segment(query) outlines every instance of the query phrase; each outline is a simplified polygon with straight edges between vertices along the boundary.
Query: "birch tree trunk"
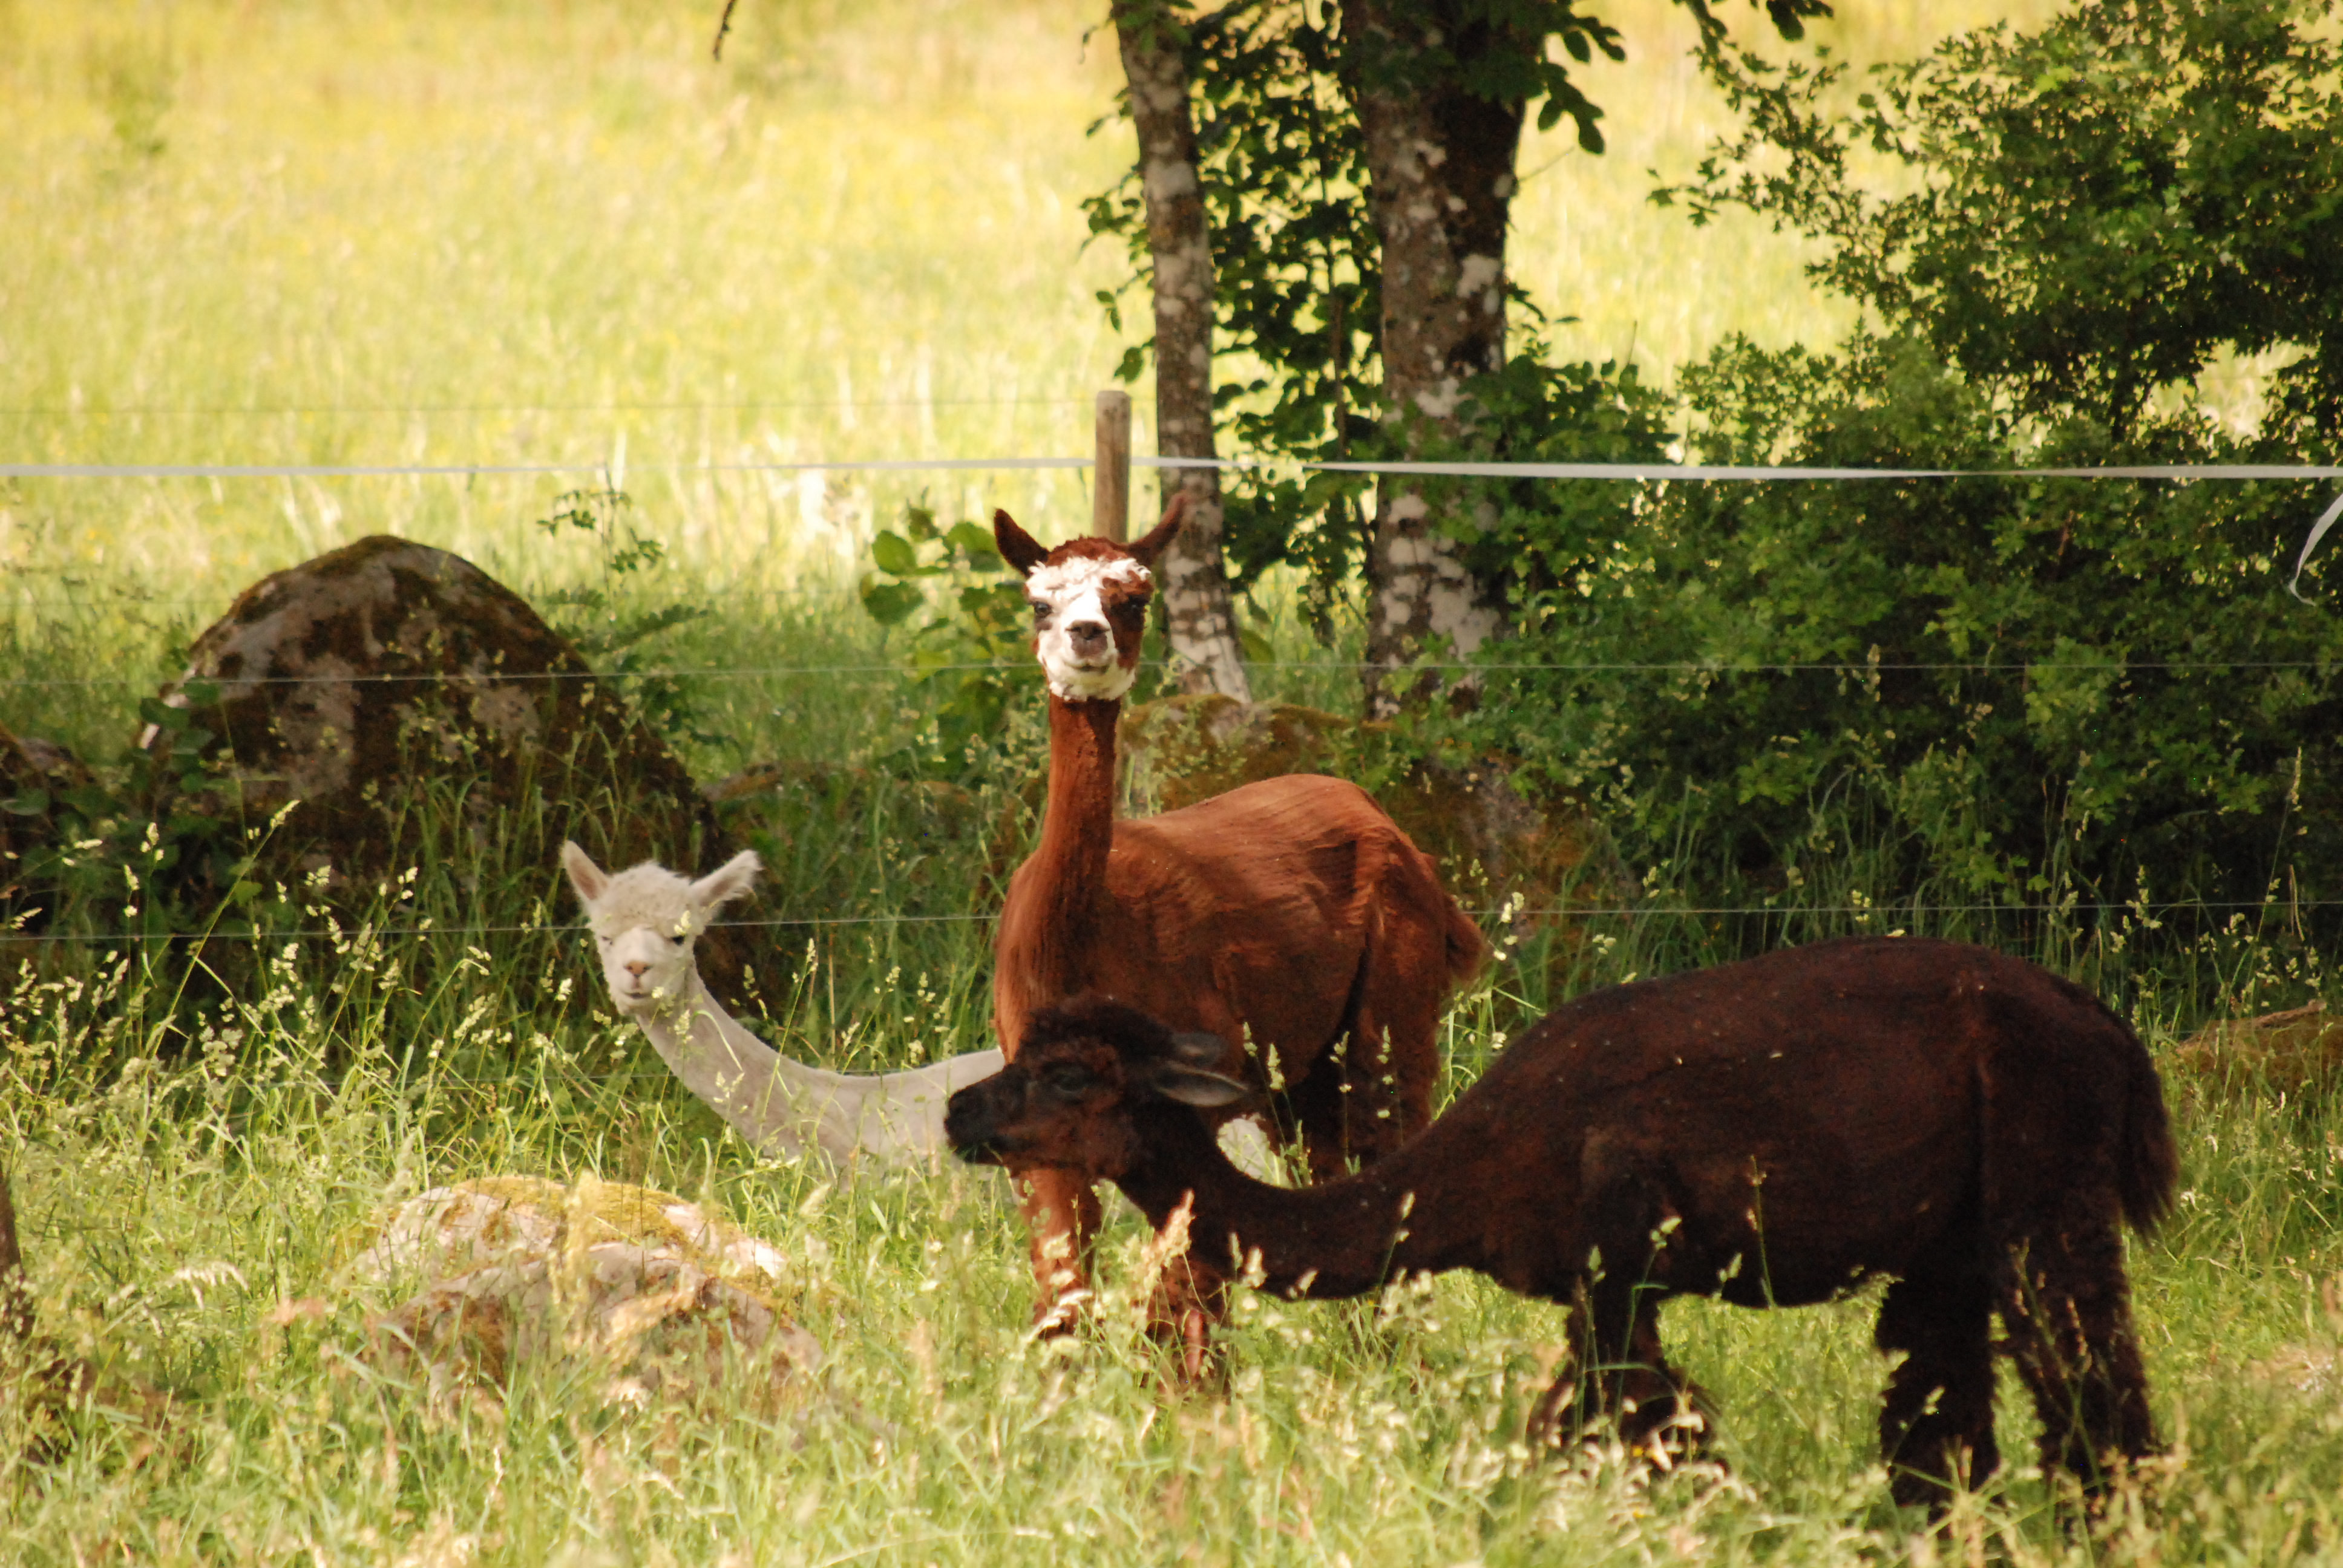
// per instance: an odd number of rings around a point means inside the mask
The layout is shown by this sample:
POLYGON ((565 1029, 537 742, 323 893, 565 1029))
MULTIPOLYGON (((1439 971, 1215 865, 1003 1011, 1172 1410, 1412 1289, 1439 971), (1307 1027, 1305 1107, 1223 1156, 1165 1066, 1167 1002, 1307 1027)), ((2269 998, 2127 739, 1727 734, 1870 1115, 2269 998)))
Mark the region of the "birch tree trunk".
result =
MULTIPOLYGON (((1465 378, 1502 368, 1505 354, 1504 247, 1524 106, 1474 96, 1458 85, 1455 70, 1436 74, 1409 67, 1438 45, 1463 59, 1526 45, 1467 16, 1458 0, 1343 0, 1343 28, 1357 63, 1353 91, 1369 165, 1371 205, 1381 244, 1382 351, 1387 402, 1383 418, 1402 430, 1407 456, 1417 456, 1428 437, 1468 437, 1472 413, 1461 391, 1465 378)), ((1389 477, 1381 483, 1370 549, 1366 706, 1369 718, 1385 718, 1428 697, 1436 681, 1403 684, 1394 675, 1441 637, 1460 655, 1469 654, 1505 627, 1501 589, 1467 571, 1453 532, 1461 522, 1487 528, 1487 519, 1450 515, 1463 501, 1433 499, 1413 483, 1389 477)))
MULTIPOLYGON (((1195 126, 1180 39, 1162 0, 1116 0, 1113 13, 1135 127, 1152 265, 1158 447, 1164 457, 1208 459, 1216 457, 1212 399, 1212 337, 1214 317, 1214 273, 1197 161, 1195 126)), ((1187 522, 1155 568, 1172 651, 1182 662, 1182 684, 1191 693, 1215 692, 1250 702, 1251 691, 1222 562, 1222 490, 1216 467, 1167 469, 1166 488, 1175 484, 1188 495, 1187 522)))

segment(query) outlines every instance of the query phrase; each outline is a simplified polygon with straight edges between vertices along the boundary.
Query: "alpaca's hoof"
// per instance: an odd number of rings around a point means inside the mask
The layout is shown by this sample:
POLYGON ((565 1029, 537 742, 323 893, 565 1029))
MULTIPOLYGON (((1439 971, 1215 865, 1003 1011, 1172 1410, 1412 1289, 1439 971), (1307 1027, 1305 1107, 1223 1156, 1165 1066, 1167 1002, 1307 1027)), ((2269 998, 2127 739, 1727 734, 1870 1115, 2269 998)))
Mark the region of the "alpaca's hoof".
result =
POLYGON ((1091 1291, 1085 1286, 1077 1285, 1066 1289, 1036 1305, 1032 1332, 1036 1340, 1049 1340, 1067 1337, 1079 1332, 1091 1314, 1093 1300, 1091 1291))
POLYGON ((1194 1304, 1167 1308, 1160 1302, 1148 1325, 1148 1333, 1164 1356, 1161 1365, 1167 1392, 1180 1393, 1219 1389, 1224 1386, 1229 1364, 1225 1348, 1213 1338, 1212 1331, 1222 1320, 1221 1314, 1194 1304))

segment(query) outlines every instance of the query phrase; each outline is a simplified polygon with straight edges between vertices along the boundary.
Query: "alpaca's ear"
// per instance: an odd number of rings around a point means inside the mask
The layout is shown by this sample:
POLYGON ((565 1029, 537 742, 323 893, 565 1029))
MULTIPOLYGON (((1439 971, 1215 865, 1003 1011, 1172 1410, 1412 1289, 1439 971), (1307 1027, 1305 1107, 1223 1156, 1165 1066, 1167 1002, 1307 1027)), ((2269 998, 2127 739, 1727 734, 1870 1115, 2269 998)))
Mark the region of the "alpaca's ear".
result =
POLYGON ((690 884, 689 896, 692 903, 703 909, 712 909, 750 891, 755 879, 761 869, 761 860, 754 850, 743 850, 716 870, 690 884))
POLYGON ((1227 1053, 1227 1043, 1220 1035, 1200 1031, 1175 1033, 1171 1037, 1174 1058, 1182 1064, 1193 1067, 1208 1068, 1223 1060, 1227 1053))
POLYGON ((1149 1088, 1163 1097, 1201 1109, 1219 1109, 1252 1101, 1254 1092, 1251 1085, 1215 1072, 1173 1061, 1157 1063, 1146 1081, 1149 1088))
POLYGON ((996 543, 1003 558, 1022 575, 1029 576, 1048 557, 1048 549, 1031 538, 1005 509, 995 509, 994 528, 996 543))
POLYGON ((1130 555, 1142 566, 1152 568, 1157 558, 1178 533, 1184 520, 1188 501, 1188 493, 1182 488, 1175 491, 1156 526, 1145 536, 1126 547, 1130 555))
POLYGON ((590 906, 608 890, 610 879, 575 841, 565 840, 560 849, 560 859, 573 890, 582 904, 590 906))

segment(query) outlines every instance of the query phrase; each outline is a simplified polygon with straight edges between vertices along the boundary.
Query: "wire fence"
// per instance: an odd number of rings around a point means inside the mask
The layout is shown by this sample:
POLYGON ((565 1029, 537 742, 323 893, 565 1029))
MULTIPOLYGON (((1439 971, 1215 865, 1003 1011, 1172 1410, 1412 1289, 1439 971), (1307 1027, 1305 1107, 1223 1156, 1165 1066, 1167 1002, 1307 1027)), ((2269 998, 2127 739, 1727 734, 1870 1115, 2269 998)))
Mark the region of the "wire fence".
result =
MULTIPOLYGON (((1320 461, 1285 457, 1150 457, 1124 452, 1114 460, 1134 468, 1237 470, 1281 468, 1298 473, 1343 473, 1375 479, 1440 477, 1626 483, 1866 483, 1976 479, 2201 482, 2320 481, 2343 477, 2343 466, 2309 464, 2201 464, 1884 468, 1797 465, 1689 464, 1679 462, 1540 462, 1366 460, 1320 461)), ((358 477, 523 476, 639 471, 682 474, 1001 472, 1095 468, 1097 457, 1042 456, 714 461, 628 461, 622 455, 576 461, 520 463, 270 464, 0 462, 0 478, 146 479, 176 478, 358 477)), ((2322 538, 2343 517, 2342 493, 2310 525, 2287 586, 2298 598, 2301 571, 2322 538)))
POLYGON ((264 405, 0 405, 0 416, 25 417, 96 418, 121 417, 271 417, 321 415, 539 414, 546 413, 667 412, 701 413, 876 408, 1063 407, 1091 404, 1091 396, 1059 397, 912 397, 773 399, 724 402, 700 401, 584 401, 580 402, 411 405, 373 404, 264 405))
MULTIPOLYGON (((1629 483, 1896 482, 1916 480, 2003 479, 2221 481, 2313 481, 2343 477, 2343 466, 2296 464, 2203 464, 2018 467, 1972 468, 1687 464, 1677 462, 1323 461, 1285 457, 1187 457, 1133 454, 1123 459, 1134 467, 1179 470, 1277 467, 1377 477, 1571 480, 1629 483)), ((1092 457, 1001 456, 969 457, 806 459, 721 462, 595 458, 571 461, 524 463, 270 464, 0 462, 0 478, 203 478, 452 477, 627 471, 701 473, 1058 470, 1095 467, 1092 457)))
MULTIPOLYGON (((1730 917, 1841 917, 1871 920, 1922 916, 2066 914, 2082 908, 2118 911, 2147 919, 2197 912, 2288 914, 2343 906, 2343 900, 2294 900, 2041 902, 2013 903, 1881 901, 1832 904, 1707 905, 1570 903, 1543 907, 1496 906, 1462 910, 1475 921, 1608 919, 1721 919, 1730 917)), ((161 943, 335 941, 357 944, 388 938, 468 937, 586 932, 581 920, 468 924, 458 923, 385 927, 357 920, 348 926, 279 929, 0 933, 0 948, 14 942, 94 945, 161 943)), ((709 921, 708 930, 763 930, 991 924, 996 912, 955 914, 783 917, 709 921)))
MULTIPOLYGON (((1544 661, 1424 659, 1411 662, 1409 670, 1578 673, 1700 673, 1725 676, 1815 673, 1854 675, 1904 672, 1961 672, 2022 676, 2030 672, 2079 670, 2115 674, 2249 669, 2335 669, 2343 667, 2343 656, 2320 659, 2184 659, 1930 661, 1789 661, 1727 665, 1712 661, 1544 661)), ((948 673, 1016 672, 1035 668, 1030 660, 994 660, 911 665, 898 663, 810 664, 648 668, 614 672, 594 670, 339 673, 277 676, 193 675, 170 682, 238 689, 315 685, 488 685, 661 679, 751 680, 793 676, 916 677, 948 673)), ((52 677, 0 676, 0 689, 148 687, 150 678, 134 676, 52 677)), ((1386 667, 1353 660, 1247 658, 1247 666, 1279 670, 1356 674, 1386 667)), ((1141 667, 1160 670, 1177 668, 1166 660, 1144 660, 1141 667)))
MULTIPOLYGON (((1612 463, 1316 463, 1281 458, 1190 458, 1131 457, 1132 467, 1167 469, 1280 467, 1386 476, 1651 483, 1871 482, 1931 480, 2322 481, 2343 477, 2343 465, 2138 465, 2096 467, 1864 469, 1785 466, 1612 463)), ((1423 669, 1603 674, 1704 674, 1721 678, 1807 673, 1863 676, 1905 672, 2025 675, 2034 671, 2091 670, 2120 675, 2245 669, 2335 669, 2343 660, 2123 657, 2116 659, 1976 660, 1569 661, 1428 659, 1413 667, 1423 669)), ((606 674, 582 669, 468 675, 431 672, 191 678, 189 683, 239 689, 328 684, 474 684, 641 679, 751 680, 814 676, 878 678, 1031 668, 1030 661, 992 660, 917 666, 872 662, 666 667, 606 674)), ((96 479, 439 477, 610 472, 608 459, 573 463, 301 465, 0 463, 0 477, 96 479)), ((810 400, 779 402, 392 406, 145 407, 96 411, 35 407, 0 407, 0 415, 237 415, 750 410, 836 407, 1087 403, 1086 397, 1051 398, 810 400)), ((1479 919, 1991 916, 2071 913, 2075 902, 1697 906, 1596 903, 1467 911, 1479 919)), ((348 927, 234 930, 0 933, 0 943, 134 944, 158 942, 342 940, 577 931, 576 922, 377 926, 357 922, 348 927)), ((985 457, 627 464, 643 471, 719 473, 1072 469, 1094 467, 1091 457, 985 457)), ((780 918, 716 922, 740 929, 807 929, 990 923, 990 913, 780 918)), ((2190 901, 2157 905, 2090 902, 2088 908, 2156 914, 2276 912, 2343 907, 2343 900, 2190 901)), ((149 687, 151 679, 127 674, 65 677, 0 675, 0 689, 149 687)), ((1376 667, 1356 660, 1264 658, 1247 663, 1282 670, 1356 673, 1376 667)), ((2296 571, 2343 511, 2340 496, 2311 528, 2296 571)), ((83 608, 87 601, 18 599, 19 608, 83 608)), ((146 598, 134 602, 187 607, 216 600, 146 598)), ((827 587, 767 590, 771 595, 837 593, 827 587)))

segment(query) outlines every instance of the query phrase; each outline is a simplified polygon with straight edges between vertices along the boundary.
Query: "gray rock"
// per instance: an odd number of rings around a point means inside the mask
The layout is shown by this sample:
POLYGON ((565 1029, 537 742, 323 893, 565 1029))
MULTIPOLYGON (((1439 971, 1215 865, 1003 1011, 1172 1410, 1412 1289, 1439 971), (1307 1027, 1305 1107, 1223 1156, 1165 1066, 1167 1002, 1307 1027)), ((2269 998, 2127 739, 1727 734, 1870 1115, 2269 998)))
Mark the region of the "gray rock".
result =
MULTIPOLYGON (((159 763, 158 815, 193 813, 220 820, 231 842, 259 842, 264 875, 325 873, 329 897, 361 902, 385 876, 451 859, 467 884, 551 890, 558 843, 573 837, 608 866, 653 858, 671 866, 709 869, 732 854, 708 803, 676 755, 522 598, 457 555, 390 536, 374 536, 268 577, 244 591, 193 646, 187 672, 162 699, 189 717, 183 731, 151 723, 139 741, 159 763), (197 789, 174 751, 201 758, 197 789)), ((719 992, 738 980, 749 943, 719 928, 710 955, 719 992)))

